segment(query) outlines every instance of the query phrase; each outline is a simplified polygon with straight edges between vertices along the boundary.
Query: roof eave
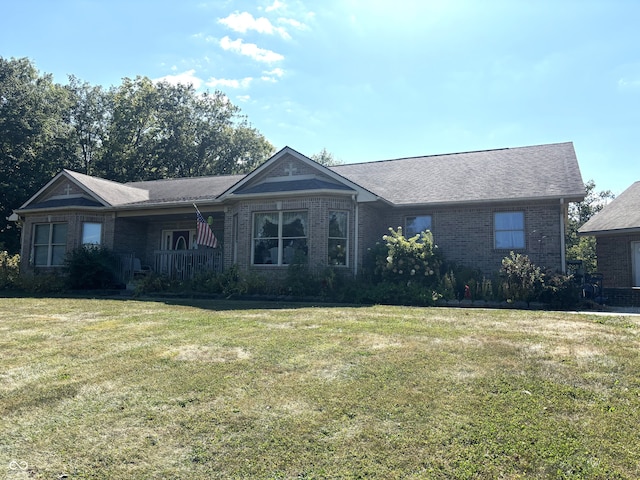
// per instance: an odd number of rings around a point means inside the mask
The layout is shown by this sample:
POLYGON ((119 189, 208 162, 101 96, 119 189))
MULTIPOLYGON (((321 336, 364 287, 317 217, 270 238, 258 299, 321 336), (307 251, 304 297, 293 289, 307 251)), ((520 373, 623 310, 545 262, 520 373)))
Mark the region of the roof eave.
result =
POLYGON ((76 211, 80 210, 83 211, 111 211, 115 209, 113 207, 103 206, 68 206, 53 207, 35 208, 22 208, 14 210, 15 213, 21 216, 28 214, 51 213, 57 213, 71 210, 76 211))
POLYGON ((640 227, 632 227, 630 228, 610 229, 596 230, 592 230, 584 231, 578 230, 578 236, 595 236, 622 235, 640 233, 640 227))
POLYGON ((577 202, 584 200, 584 195, 580 196, 570 195, 572 196, 556 196, 534 197, 524 197, 520 198, 516 197, 506 198, 480 199, 473 199, 454 201, 445 201, 414 203, 394 203, 390 201, 389 203, 395 207, 416 207, 420 208, 425 207, 438 207, 455 206, 468 205, 491 204, 497 204, 531 202, 533 201, 546 202, 555 201, 557 202, 564 201, 564 203, 577 202))
POLYGON ((130 211, 131 210, 146 210, 162 208, 170 209, 171 208, 181 208, 187 206, 192 206, 193 204, 210 206, 221 205, 223 204, 220 200, 208 198, 203 198, 199 199, 192 199, 176 201, 145 202, 140 204, 128 204, 118 205, 114 207, 114 210, 130 211))
POLYGON ((298 196, 321 195, 333 195, 352 196, 358 193, 352 190, 336 189, 312 189, 310 190, 300 190, 277 192, 249 193, 230 193, 225 197, 229 200, 264 198, 291 197, 298 196))

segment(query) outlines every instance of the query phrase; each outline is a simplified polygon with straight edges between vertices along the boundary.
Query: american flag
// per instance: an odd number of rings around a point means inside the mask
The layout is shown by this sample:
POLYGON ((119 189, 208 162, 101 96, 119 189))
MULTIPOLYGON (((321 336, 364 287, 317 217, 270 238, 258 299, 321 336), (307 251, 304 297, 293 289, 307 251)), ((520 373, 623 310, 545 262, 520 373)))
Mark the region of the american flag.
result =
POLYGON ((196 242, 198 246, 208 246, 213 248, 217 248, 217 240, 213 232, 207 222, 199 211, 196 208, 197 231, 197 235, 196 242))

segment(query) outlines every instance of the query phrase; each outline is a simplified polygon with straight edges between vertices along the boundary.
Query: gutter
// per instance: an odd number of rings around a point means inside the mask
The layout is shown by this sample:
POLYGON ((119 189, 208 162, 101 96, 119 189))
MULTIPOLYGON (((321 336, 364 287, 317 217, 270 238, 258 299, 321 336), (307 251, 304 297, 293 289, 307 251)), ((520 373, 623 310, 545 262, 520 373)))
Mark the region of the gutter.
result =
POLYGON ((519 203, 542 202, 556 201, 560 200, 562 204, 573 202, 579 202, 584 200, 584 197, 566 197, 551 196, 547 197, 524 197, 520 198, 516 197, 508 198, 484 199, 449 201, 445 201, 418 203, 396 203, 386 200, 386 202, 394 207, 401 208, 415 207, 420 208, 445 207, 454 207, 468 205, 495 205, 519 203))
POLYGON ((640 227, 629 227, 631 228, 609 229, 605 230, 585 231, 578 231, 578 236, 593 236, 598 237, 596 236, 613 235, 620 235, 633 234, 640 233, 640 227))

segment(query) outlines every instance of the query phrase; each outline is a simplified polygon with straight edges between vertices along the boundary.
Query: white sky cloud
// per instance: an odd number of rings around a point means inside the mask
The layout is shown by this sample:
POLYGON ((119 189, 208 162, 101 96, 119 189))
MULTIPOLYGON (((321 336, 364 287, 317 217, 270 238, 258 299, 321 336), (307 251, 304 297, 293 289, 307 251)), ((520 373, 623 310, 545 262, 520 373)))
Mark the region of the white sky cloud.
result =
POLYGON ((624 77, 619 79, 618 84, 619 89, 635 89, 640 88, 640 77, 638 78, 624 77))
POLYGON ((251 98, 250 95, 239 95, 236 97, 239 101, 244 102, 246 102, 250 101, 251 98))
POLYGON ((234 13, 225 18, 220 19, 218 22, 225 25, 234 31, 241 33, 245 33, 248 31, 253 30, 259 33, 272 35, 278 33, 284 40, 289 40, 291 37, 283 27, 276 27, 266 17, 254 18, 252 14, 247 12, 243 12, 241 13, 234 13))
POLYGON ((272 70, 268 71, 264 71, 261 77, 261 80, 274 83, 278 81, 278 79, 283 77, 284 73, 284 70, 280 68, 275 68, 272 70))
MULTIPOLYGON (((158 78, 153 81, 158 82, 166 82, 173 85, 182 84, 186 85, 191 84, 195 89, 199 89, 204 81, 195 75, 195 69, 192 69, 185 72, 173 75, 167 75, 163 77, 158 78)), ((176 70, 174 66, 172 70, 176 70)))
POLYGON ((268 12, 269 12, 280 9, 281 8, 284 6, 284 3, 279 1, 280 0, 275 0, 273 4, 267 7, 266 7, 265 11, 268 12))
POLYGON ((280 17, 282 18, 278 18, 278 23, 280 23, 288 25, 293 27, 299 30, 308 30, 309 28, 308 26, 301 22, 297 20, 290 18, 284 18, 280 17))
POLYGON ((250 77, 246 77, 240 80, 236 79, 226 79, 211 77, 206 83, 206 85, 212 88, 224 87, 229 88, 248 88, 253 79, 250 77))
POLYGON ((242 39, 232 40, 227 36, 226 36, 220 40, 220 46, 225 50, 234 52, 254 59, 259 62, 272 63, 280 61, 284 59, 284 56, 270 50, 260 48, 256 44, 248 43, 244 43, 242 39))

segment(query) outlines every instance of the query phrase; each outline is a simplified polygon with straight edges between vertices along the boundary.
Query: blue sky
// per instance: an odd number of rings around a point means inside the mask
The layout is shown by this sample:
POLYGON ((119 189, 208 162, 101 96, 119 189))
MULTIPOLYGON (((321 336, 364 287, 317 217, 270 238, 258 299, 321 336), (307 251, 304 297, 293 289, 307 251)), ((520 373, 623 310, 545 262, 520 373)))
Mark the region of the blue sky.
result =
POLYGON ((0 57, 29 57, 42 73, 52 73, 56 81, 66 84, 68 73, 92 84, 119 85, 123 77, 145 76, 192 83, 201 90, 222 90, 278 149, 287 145, 309 156, 325 148, 346 163, 424 155, 573 141, 585 180, 594 179, 598 190, 610 189, 617 195, 640 177, 640 5, 637 0, 480 0, 317 0, 176 1, 160 0, 1 0, 0 57))

